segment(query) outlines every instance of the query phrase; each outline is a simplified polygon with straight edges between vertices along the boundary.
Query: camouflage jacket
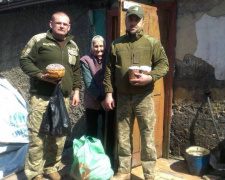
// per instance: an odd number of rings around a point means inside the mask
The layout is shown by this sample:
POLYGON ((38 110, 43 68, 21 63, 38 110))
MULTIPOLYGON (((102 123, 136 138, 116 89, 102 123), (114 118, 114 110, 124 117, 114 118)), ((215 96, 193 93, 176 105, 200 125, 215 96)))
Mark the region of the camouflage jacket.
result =
POLYGON ((143 93, 146 91, 153 91, 154 86, 154 82, 164 76, 168 72, 169 66, 168 59, 164 50, 164 49, 159 40, 154 37, 150 35, 145 34, 142 32, 137 34, 133 37, 131 37, 127 34, 115 39, 112 43, 108 57, 105 75, 104 81, 105 91, 106 93, 115 91, 114 90, 115 87, 118 93, 125 94, 138 94, 143 93), (152 82, 146 85, 142 86, 134 86, 130 85, 129 81, 128 68, 131 66, 144 66, 144 65, 152 67, 152 71, 148 72, 152 76, 153 80, 152 82))
POLYGON ((66 43, 64 49, 61 49, 59 44, 53 37, 49 30, 47 33, 38 34, 32 37, 27 44, 22 52, 20 60, 20 66, 23 71, 30 77, 30 93, 40 95, 47 96, 51 96, 54 89, 55 85, 41 80, 39 78, 41 75, 46 73, 46 66, 53 63, 57 63, 63 65, 65 68, 65 75, 62 79, 62 84, 61 84, 63 95, 67 98, 75 88, 81 88, 81 84, 80 79, 81 79, 79 50, 75 42, 72 40, 73 36, 69 35, 66 36, 66 43))

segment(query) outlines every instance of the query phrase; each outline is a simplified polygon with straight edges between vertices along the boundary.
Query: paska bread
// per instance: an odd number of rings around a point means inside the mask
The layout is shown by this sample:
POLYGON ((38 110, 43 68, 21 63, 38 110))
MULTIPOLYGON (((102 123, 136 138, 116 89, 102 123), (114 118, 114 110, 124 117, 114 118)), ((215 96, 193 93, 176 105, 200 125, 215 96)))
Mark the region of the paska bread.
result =
POLYGON ((64 76, 65 72, 65 67, 60 64, 49 64, 46 68, 46 73, 50 74, 49 75, 48 77, 51 78, 62 78, 64 76))

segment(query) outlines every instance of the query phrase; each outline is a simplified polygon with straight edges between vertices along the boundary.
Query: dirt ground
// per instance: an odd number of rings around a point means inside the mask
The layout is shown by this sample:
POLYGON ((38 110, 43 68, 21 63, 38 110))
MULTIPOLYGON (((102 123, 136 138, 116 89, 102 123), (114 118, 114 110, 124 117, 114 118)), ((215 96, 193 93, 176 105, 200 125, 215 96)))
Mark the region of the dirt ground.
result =
MULTIPOLYGON (((192 175, 189 173, 187 164, 185 160, 181 158, 179 159, 166 159, 160 158, 157 160, 156 169, 156 180, 224 180, 225 178, 224 174, 216 174, 212 175, 212 172, 209 176, 209 170, 205 175, 201 176, 196 176, 192 175)), ((61 174, 62 178, 62 180, 73 180, 69 174, 70 170, 73 160, 73 154, 72 149, 69 149, 64 152, 64 154, 61 165, 60 164, 60 169, 59 173, 61 174)), ((132 170, 132 175, 131 179, 134 180, 143 180, 144 178, 142 168, 141 166, 137 166, 139 167, 134 167, 132 170)), ((23 171, 20 172, 16 174, 13 174, 4 178, 3 180, 26 180, 26 178, 23 171)), ((48 180, 47 178, 44 179, 48 180)))

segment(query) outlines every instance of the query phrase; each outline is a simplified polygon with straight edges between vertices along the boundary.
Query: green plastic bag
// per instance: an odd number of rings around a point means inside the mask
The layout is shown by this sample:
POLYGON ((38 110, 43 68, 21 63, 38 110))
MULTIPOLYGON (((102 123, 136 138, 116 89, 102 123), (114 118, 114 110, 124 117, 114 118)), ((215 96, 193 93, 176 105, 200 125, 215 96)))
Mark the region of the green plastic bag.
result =
POLYGON ((73 163, 70 170, 70 174, 74 179, 79 180, 106 180, 110 179, 113 175, 114 173, 111 167, 111 164, 108 156, 105 154, 104 149, 102 145, 100 140, 96 138, 84 135, 79 139, 74 139, 73 144, 73 163))

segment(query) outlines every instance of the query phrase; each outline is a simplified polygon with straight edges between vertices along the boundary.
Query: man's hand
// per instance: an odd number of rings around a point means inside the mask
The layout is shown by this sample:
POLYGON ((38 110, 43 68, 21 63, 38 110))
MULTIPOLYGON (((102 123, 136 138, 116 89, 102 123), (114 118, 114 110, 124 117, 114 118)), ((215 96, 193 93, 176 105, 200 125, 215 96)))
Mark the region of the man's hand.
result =
POLYGON ((43 81, 44 81, 55 84, 61 83, 61 79, 59 78, 54 79, 56 78, 50 78, 48 77, 48 73, 45 74, 44 74, 39 78, 43 81))
POLYGON ((112 98, 112 93, 107 93, 104 101, 101 102, 101 104, 103 108, 105 111, 112 110, 113 110, 114 106, 115 108, 115 103, 113 97, 112 98))
POLYGON ((74 107, 78 105, 80 101, 79 96, 79 89, 75 89, 74 92, 72 99, 72 106, 74 106, 74 107))
POLYGON ((139 73, 135 73, 136 79, 130 79, 130 84, 136 86, 142 86, 148 84, 152 82, 152 76, 150 75, 143 74, 139 73))

